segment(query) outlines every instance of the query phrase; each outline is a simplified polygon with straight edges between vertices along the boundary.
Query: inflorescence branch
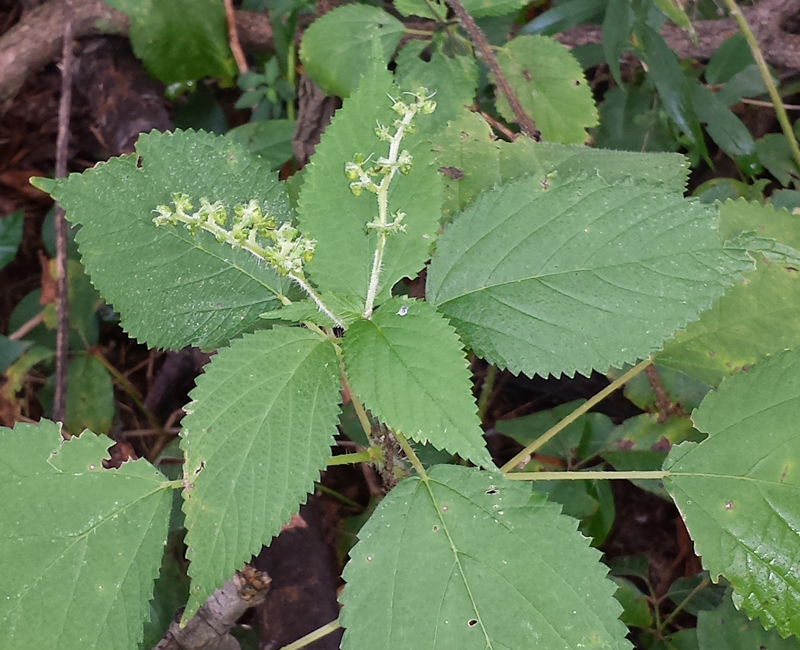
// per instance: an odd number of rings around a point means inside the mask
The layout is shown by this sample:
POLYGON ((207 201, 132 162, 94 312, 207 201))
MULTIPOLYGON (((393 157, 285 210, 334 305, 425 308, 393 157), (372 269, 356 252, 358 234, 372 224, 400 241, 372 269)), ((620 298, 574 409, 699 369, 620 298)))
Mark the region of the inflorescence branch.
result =
POLYGON ((315 251, 316 241, 301 235, 297 229, 286 222, 278 226, 275 218, 264 212, 256 199, 248 203, 234 205, 230 231, 226 227, 229 220, 228 209, 219 201, 212 203, 206 198, 200 198, 200 208, 194 212, 190 196, 176 192, 172 196, 174 208, 160 204, 154 212, 158 215, 152 219, 156 226, 176 226, 181 222, 193 236, 199 229, 212 233, 218 242, 229 244, 232 248, 245 250, 266 263, 280 275, 288 277, 304 290, 320 310, 338 326, 344 328, 344 323, 328 309, 304 278, 303 265, 311 261, 315 251))
POLYGON ((409 102, 389 97, 393 103, 392 108, 400 117, 393 122, 394 133, 386 126, 378 122, 375 133, 380 141, 389 143, 388 157, 380 157, 369 167, 365 167, 373 156, 366 157, 358 152, 353 159, 345 164, 344 173, 350 184, 350 189, 354 196, 359 196, 365 190, 377 195, 378 205, 378 218, 366 224, 367 233, 376 231, 378 236, 371 272, 363 317, 370 318, 380 286, 380 275, 386 242, 389 235, 405 231, 404 219, 405 213, 398 211, 388 217, 388 188, 397 171, 406 176, 411 170, 413 161, 410 152, 400 149, 401 142, 405 134, 413 132, 413 120, 419 112, 428 115, 435 111, 436 105, 426 88, 421 88, 415 93, 404 93, 412 98, 409 102))

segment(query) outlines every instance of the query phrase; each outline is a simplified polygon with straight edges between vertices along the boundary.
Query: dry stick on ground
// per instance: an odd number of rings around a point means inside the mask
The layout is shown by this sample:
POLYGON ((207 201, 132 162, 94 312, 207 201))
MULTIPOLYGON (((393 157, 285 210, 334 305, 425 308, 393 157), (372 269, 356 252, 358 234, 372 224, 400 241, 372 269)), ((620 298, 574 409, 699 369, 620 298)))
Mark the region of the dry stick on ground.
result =
MULTIPOLYGON (((53 419, 58 422, 64 421, 66 403, 69 323, 68 318, 67 247, 67 228, 63 210, 59 204, 55 213, 56 262, 57 276, 57 302, 56 306, 57 320, 55 386, 53 402, 53 419)), ((57 142, 56 149, 56 178, 66 178, 72 95, 73 51, 72 0, 61 0, 63 8, 63 21, 61 75, 61 93, 59 105, 57 142)))
POLYGON ((482 32, 459 0, 446 0, 447 5, 453 10, 462 26, 467 32, 478 49, 481 56, 494 76, 496 84, 508 102, 522 131, 529 137, 537 141, 541 140, 541 135, 531 118, 527 115, 503 73, 491 48, 482 32))

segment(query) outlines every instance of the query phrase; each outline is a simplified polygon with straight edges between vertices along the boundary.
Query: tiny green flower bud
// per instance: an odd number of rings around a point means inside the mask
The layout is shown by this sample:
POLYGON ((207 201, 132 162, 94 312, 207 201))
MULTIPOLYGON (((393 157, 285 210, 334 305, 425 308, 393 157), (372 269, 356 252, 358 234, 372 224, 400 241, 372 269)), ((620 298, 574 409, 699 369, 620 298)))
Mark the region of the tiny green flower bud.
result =
POLYGON ((427 100, 422 105, 422 109, 423 114, 430 115, 435 111, 437 104, 435 101, 427 100))
POLYGON ((360 196, 363 190, 363 186, 360 181, 350 183, 349 187, 352 194, 356 197, 360 196))
POLYGON ((362 172, 361 165, 358 164, 352 161, 346 162, 344 170, 346 178, 350 181, 354 181, 359 178, 359 177, 362 172))
POLYGON ((386 142, 390 141, 392 136, 389 131, 388 127, 378 123, 377 127, 375 130, 377 137, 382 141, 386 142))
POLYGON ((173 193, 172 198, 177 212, 187 217, 186 213, 190 212, 193 207, 189 196, 185 194, 181 193, 173 193))

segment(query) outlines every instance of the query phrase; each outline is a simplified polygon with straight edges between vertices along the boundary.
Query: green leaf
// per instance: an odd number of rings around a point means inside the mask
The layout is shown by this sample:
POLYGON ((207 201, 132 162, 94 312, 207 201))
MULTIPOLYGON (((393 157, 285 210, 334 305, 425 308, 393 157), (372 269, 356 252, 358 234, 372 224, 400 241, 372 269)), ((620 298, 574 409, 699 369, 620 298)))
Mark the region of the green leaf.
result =
MULTIPOLYGON (((653 365, 654 369, 657 374, 666 395, 672 404, 680 408, 683 412, 688 414, 698 407, 702 400, 711 388, 711 386, 670 368, 653 365)), ((641 410, 653 413, 659 413, 658 402, 646 373, 640 373, 626 383, 624 389, 624 396, 641 410)), ((620 372, 609 373, 609 379, 615 379, 623 373, 620 372)))
POLYGON ((606 9, 609 0, 569 0, 553 6, 539 15, 533 20, 526 24, 517 34, 521 35, 554 35, 560 32, 588 21, 602 14, 606 9))
POLYGON ((620 68, 620 58, 622 54, 630 45, 630 40, 635 20, 635 16, 631 4, 631 0, 609 0, 604 17, 602 29, 602 45, 611 73, 623 93, 624 91, 620 68))
MULTIPOLYGON (((377 42, 383 55, 383 60, 388 61, 394 52, 404 31, 403 23, 379 8, 367 5, 352 4, 336 8, 315 21, 304 33, 300 50, 300 58, 306 71, 315 83, 327 94, 348 98, 358 85, 360 77, 370 69, 370 52, 372 43, 377 42)), ((370 125, 375 124, 372 118, 370 125)))
POLYGON ((625 625, 646 629, 652 626, 653 620, 649 605, 648 598, 629 580, 622 578, 612 578, 618 587, 615 597, 623 607, 623 612, 620 618, 625 625))
POLYGON ((725 380, 717 391, 708 395, 693 416, 695 426, 710 436, 699 444, 686 443, 673 448, 663 467, 670 473, 663 481, 680 511, 705 567, 716 582, 723 574, 734 587, 734 603, 768 628, 775 627, 781 635, 800 634, 800 579, 796 570, 800 559, 800 501, 797 497, 800 480, 796 462, 800 455, 800 434, 796 425, 800 415, 800 353, 789 350, 743 374, 725 380))
POLYGON ((628 649, 627 629, 618 619, 622 607, 613 599, 614 584, 605 578, 606 569, 599 561, 599 551, 589 548, 588 540, 576 531, 576 522, 525 484, 505 480, 501 474, 454 466, 436 466, 425 481, 416 476, 402 481, 381 503, 362 530, 344 572, 346 584, 342 596, 343 650, 361 649, 456 648, 460 650, 581 648, 628 649))
POLYGON ((164 476, 145 460, 128 461, 114 471, 102 468, 111 440, 88 432, 69 441, 62 441, 58 425, 44 420, 39 425, 17 424, 14 429, 0 428, 0 518, 5 532, 0 538, 0 562, 3 578, 0 582, 0 648, 112 648, 136 650, 142 635, 142 622, 148 618, 150 600, 166 540, 172 495, 164 476))
POLYGON ((659 103, 655 99, 655 93, 641 87, 628 86, 612 88, 605 95, 599 107, 600 123, 593 133, 595 147, 629 151, 651 152, 656 151, 675 151, 681 146, 665 114, 658 110, 659 103))
MULTIPOLYGON (((371 72, 364 77, 357 91, 346 100, 325 131, 305 172, 299 200, 298 219, 304 231, 311 233, 318 242, 314 259, 307 266, 308 273, 322 291, 366 297, 372 263, 378 237, 376 232, 367 233, 366 224, 378 218, 378 203, 375 195, 367 191, 357 197, 352 194, 343 167, 358 153, 375 158, 388 155, 388 144, 379 140, 375 132, 376 121, 390 128, 397 116, 388 97, 398 97, 400 92, 392 83, 391 75, 380 60, 375 58, 371 72)), ((434 170, 434 163, 430 145, 420 132, 403 137, 401 148, 409 151, 414 160, 409 175, 396 174, 389 189, 389 212, 404 211, 406 231, 394 234, 389 239, 385 249, 381 279, 382 295, 387 298, 391 287, 403 277, 414 277, 423 266, 429 255, 429 249, 437 234, 442 200, 441 182, 434 170)), ((417 115, 414 124, 419 125, 427 116, 417 115)))
MULTIPOLYGON (((709 310, 666 345, 656 358, 659 364, 678 370, 712 385, 718 384, 723 377, 748 368, 769 354, 800 345, 800 273, 793 265, 762 262, 744 283, 738 283, 715 302, 709 310)), ((744 232, 752 231, 795 248, 800 247, 800 218, 785 211, 776 211, 771 207, 739 200, 729 200, 720 207, 722 217, 721 234, 724 239, 732 239, 744 232)))
POLYGON ((436 110, 431 116, 420 121, 419 127, 430 133, 443 128, 463 112, 465 106, 471 106, 474 101, 478 83, 478 69, 474 56, 445 56, 439 46, 431 52, 429 61, 424 61, 420 56, 428 44, 424 41, 412 40, 399 53, 396 60, 397 67, 396 71, 397 81, 402 91, 416 92, 421 86, 435 92, 436 110))
POLYGON ((790 185, 799 178, 797 165, 786 137, 781 133, 771 133, 756 141, 755 146, 759 160, 768 171, 785 187, 790 185))
POLYGON ((736 277, 753 266, 745 252, 724 250, 716 232, 716 210, 682 198, 679 194, 629 182, 609 185, 599 178, 555 179, 546 190, 538 181, 523 180, 485 193, 441 235, 427 278, 427 298, 446 315, 469 347, 500 367, 530 375, 586 374, 649 356, 663 341, 709 306, 736 277))
POLYGON ((13 260, 16 255, 19 246, 22 240, 24 216, 24 211, 18 211, 0 219, 0 269, 13 260))
POLYGON ((447 7, 439 0, 394 0, 393 4, 398 13, 406 17, 413 15, 440 21, 441 22, 447 14, 447 7))
POLYGON ((33 343, 29 341, 19 341, 10 339, 4 335, 0 334, 0 374, 4 373, 8 367, 18 359, 33 343))
POLYGON ((339 365, 333 345, 307 329, 276 328, 244 336, 219 352, 197 382, 183 425, 181 445, 186 454, 184 477, 189 484, 183 508, 186 518, 189 573, 192 579, 191 596, 183 618, 191 617, 204 600, 276 534, 305 500, 329 457, 339 413, 339 365))
POLYGON ((654 3, 660 11, 679 27, 688 32, 693 42, 697 44, 697 38, 691 22, 682 5, 675 0, 654 0, 654 3))
MULTIPOLYGON (((564 46, 549 37, 537 36, 518 36, 507 43, 498 53, 498 63, 526 113, 532 117, 544 140, 565 143, 582 143, 589 137, 585 129, 598 124, 598 116, 591 90, 587 84, 579 63, 564 46)), ((504 96, 498 91, 497 107, 503 117, 510 121, 516 121, 514 114, 504 96)))
POLYGON ((698 612, 715 609, 721 604, 725 596, 727 587, 722 584, 712 584, 707 572, 703 571, 693 576, 676 578, 671 584, 666 594, 675 606, 681 606, 683 610, 697 617, 698 612))
POLYGON ((478 114, 463 110, 445 129, 436 134, 433 140, 433 147, 444 187, 444 203, 442 209, 443 221, 448 222, 481 192, 488 190, 502 182, 500 167, 500 145, 493 137, 491 129, 484 119, 478 114))
POLYGON ((272 169, 277 169, 293 157, 292 141, 296 122, 286 119, 277 119, 265 121, 251 122, 240 126, 228 131, 227 137, 241 144, 251 153, 263 158, 272 169))
POLYGON ((743 35, 739 31, 724 41, 711 57, 705 69, 704 74, 706 82, 711 85, 718 85, 728 82, 736 75, 755 63, 752 53, 743 35))
MULTIPOLYGON (((262 313, 260 317, 269 320, 277 320, 294 323, 311 322, 321 326, 332 327, 336 324, 319 310, 316 304, 310 299, 305 299, 269 312, 262 313)), ((355 297, 326 293, 320 296, 325 305, 348 325, 359 319, 364 309, 364 301, 355 297)))
POLYGON ((755 153, 755 142, 748 129, 736 115, 708 89, 697 82, 691 83, 692 100, 693 106, 699 120, 706 125, 706 130, 717 145, 727 154, 732 157, 751 155, 755 153))
POLYGON ((105 434, 110 430, 115 412, 114 396, 112 380, 108 371, 96 357, 82 353, 69 361, 67 372, 67 386, 65 416, 65 425, 68 431, 75 435, 86 429, 105 434))
POLYGON ((474 18, 492 17, 503 16, 513 13, 519 10, 527 4, 526 0, 464 0, 462 3, 466 11, 474 18))
POLYGON ((792 638, 783 639, 774 631, 767 631, 756 621, 750 621, 743 613, 736 610, 729 594, 720 605, 712 611, 703 611, 698 614, 697 628, 698 650, 800 650, 800 645, 796 639, 792 638))
POLYGON ((225 10, 221 0, 173 0, 166 2, 155 0, 143 0, 139 3, 128 0, 110 0, 108 4, 131 16, 130 39, 135 55, 143 61, 149 72, 165 83, 192 81, 208 76, 220 78, 229 84, 236 69, 228 46, 225 10))
POLYGON ((642 55, 649 68, 649 74, 654 82, 665 111, 704 158, 708 158, 701 127, 693 106, 689 83, 680 66, 676 55, 666 44, 660 34, 644 23, 638 22, 634 30, 642 45, 642 55))
POLYGON ((191 344, 212 350, 257 324, 259 314, 278 305, 277 295, 288 292, 288 279, 282 278, 250 254, 216 241, 212 235, 202 230, 193 236, 183 227, 156 227, 152 221, 156 206, 170 203, 175 192, 188 194, 197 206, 201 197, 223 202, 231 213, 234 204, 256 199, 281 222, 290 216, 288 202, 281 184, 266 164, 228 140, 205 133, 178 132, 142 134, 137 143, 136 154, 110 160, 82 173, 57 181, 38 180, 36 184, 62 203, 71 222, 82 225, 77 238, 85 266, 95 286, 121 316, 123 329, 149 346, 179 349, 191 344))
POLYGON ((371 320, 359 320, 346 331, 343 342, 343 358, 351 387, 364 404, 377 418, 390 427, 421 443, 431 442, 437 449, 444 449, 480 466, 493 467, 493 463, 485 447, 463 348, 452 328, 431 306, 424 302, 394 297, 377 310, 371 320))

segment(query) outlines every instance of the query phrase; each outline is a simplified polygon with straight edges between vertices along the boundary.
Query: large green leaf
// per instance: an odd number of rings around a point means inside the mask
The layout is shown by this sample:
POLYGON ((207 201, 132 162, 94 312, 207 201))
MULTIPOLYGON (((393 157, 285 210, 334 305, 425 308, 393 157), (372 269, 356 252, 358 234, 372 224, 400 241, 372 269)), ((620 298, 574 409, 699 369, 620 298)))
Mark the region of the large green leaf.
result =
POLYGON ((796 426, 800 416, 800 353, 790 350, 742 374, 725 380, 717 392, 709 393, 693 417, 695 426, 710 436, 699 444, 685 443, 673 448, 664 465, 669 474, 663 481, 680 511, 705 567, 716 581, 723 574, 734 587, 734 603, 768 627, 775 627, 783 635, 800 634, 800 497, 800 474, 797 469, 800 456, 800 432, 796 426))
MULTIPOLYGON (((715 302, 709 310, 666 345, 657 357, 658 363, 676 369, 714 385, 728 375, 748 368, 768 354, 800 345, 800 273, 795 266, 761 260, 755 273, 749 276, 744 283, 738 283, 715 302)), ((721 206, 721 235, 726 239, 733 239, 742 233, 751 231, 795 248, 800 248, 800 219, 785 210, 777 211, 770 207, 742 200, 730 200, 721 206)))
POLYGON ((497 16, 503 16, 517 11, 526 5, 526 0, 464 0, 463 4, 464 8, 472 17, 477 18, 497 16))
POLYGON ((350 4, 332 10, 314 22, 304 33, 300 53, 300 57, 306 71, 320 88, 328 95, 336 95, 347 98, 358 86, 360 77, 369 71, 371 58, 370 53, 372 42, 378 42, 384 61, 388 61, 399 43, 404 30, 403 23, 378 7, 360 4, 350 4))
POLYGON ((277 328, 246 335, 218 353, 198 382, 184 420, 181 445, 186 454, 185 479, 189 484, 183 508, 186 518, 189 573, 192 579, 191 597, 184 616, 189 618, 207 597, 277 533, 306 499, 328 458, 338 419, 339 365, 333 345, 309 330, 277 328))
POLYGON ((599 554, 576 529, 576 521, 560 514, 560 506, 550 503, 529 485, 508 481, 498 473, 453 466, 436 466, 425 480, 415 477, 404 480, 383 500, 362 530, 343 574, 347 583, 342 595, 343 650, 411 650, 416 648, 474 650, 580 648, 627 649, 627 628, 617 619, 622 609, 613 597, 616 586, 604 577, 607 570, 599 561, 599 554))
POLYGON ((80 437, 63 443, 57 424, 45 420, 38 425, 18 424, 13 430, 0 427, 0 520, 3 532, 0 541, 0 647, 11 649, 44 648, 75 650, 86 648, 108 648, 135 650, 142 636, 142 625, 149 615, 149 603, 167 535, 172 495, 165 477, 145 460, 129 461, 113 471, 102 468, 111 440, 87 431, 80 437))
POLYGON ((425 302, 400 298, 388 300, 369 320, 359 320, 346 331, 343 343, 343 356, 349 380, 355 393, 372 413, 390 427, 422 443, 430 442, 437 448, 446 450, 480 466, 494 467, 485 446, 475 403, 471 390, 471 381, 462 345, 452 328, 436 310, 425 302))
MULTIPOLYGON (((375 132, 377 122, 390 128, 398 116, 392 109, 391 97, 399 97, 400 91, 393 85, 391 75, 377 57, 370 72, 334 117, 304 172, 305 179, 300 193, 298 215, 301 226, 318 241, 315 257, 306 269, 321 290, 365 297, 377 240, 377 232, 367 233, 366 225, 378 218, 378 203, 375 195, 367 191, 358 196, 351 194, 343 166, 358 153, 375 158, 388 155, 388 143, 380 141, 375 132)), ((423 266, 438 229, 442 196, 441 181, 436 173, 430 145, 419 132, 402 138, 401 148, 409 151, 413 158, 412 169, 407 176, 396 174, 389 189, 389 213, 403 212, 406 230, 390 236, 385 250, 381 280, 384 296, 402 276, 414 277, 423 266)), ((418 114, 415 125, 428 118, 418 114)))
POLYGON ((231 213, 234 205, 256 199, 282 222, 289 216, 288 201, 276 175, 259 159, 228 140, 206 133, 180 132, 143 134, 137 143, 137 154, 110 160, 84 172, 56 181, 39 179, 36 184, 56 198, 67 211, 67 219, 82 226, 77 237, 85 266, 95 286, 121 315, 123 329, 149 346, 179 349, 190 344, 212 349, 257 324, 259 314, 279 305, 276 296, 288 292, 289 284, 249 253, 218 242, 204 230, 193 236, 183 227, 156 227, 152 220, 156 206, 171 203, 173 193, 180 192, 190 195, 196 207, 201 197, 223 202, 231 213))
POLYGON ((106 433, 110 430, 115 412, 113 385, 109 372, 99 359, 89 354, 81 354, 70 360, 67 370, 67 384, 65 414, 65 427, 73 434, 78 434, 86 428, 98 433, 106 433))
MULTIPOLYGON (((582 143, 589 137, 585 129, 598 124, 598 115, 590 89, 587 84, 579 63, 565 47, 550 37, 538 36, 520 36, 508 42, 498 53, 498 63, 516 94, 524 110, 532 117, 544 140, 565 143, 582 143)), ((517 121, 504 96, 498 91, 497 106, 502 115, 509 121, 517 121)))
POLYGON ((598 178, 555 179, 546 188, 537 180, 524 179, 484 194, 441 235, 427 278, 427 298, 449 318, 467 345, 494 364, 530 375, 589 373, 649 356, 668 337, 699 315, 739 274, 753 266, 745 253, 723 249, 716 231, 717 214, 713 208, 683 199, 679 194, 631 182, 610 185, 598 178))
POLYGON ((699 650, 800 650, 800 645, 795 638, 782 639, 774 630, 767 631, 756 621, 750 621, 745 614, 736 610, 730 597, 726 596, 723 602, 714 611, 702 611, 698 614, 697 635, 699 650))
POLYGON ((140 58, 151 73, 165 83, 171 83, 197 80, 205 76, 214 76, 230 81, 236 69, 228 44, 225 10, 222 0, 172 0, 165 2, 158 0, 109 0, 109 4, 130 16, 130 39, 135 54, 140 58))

